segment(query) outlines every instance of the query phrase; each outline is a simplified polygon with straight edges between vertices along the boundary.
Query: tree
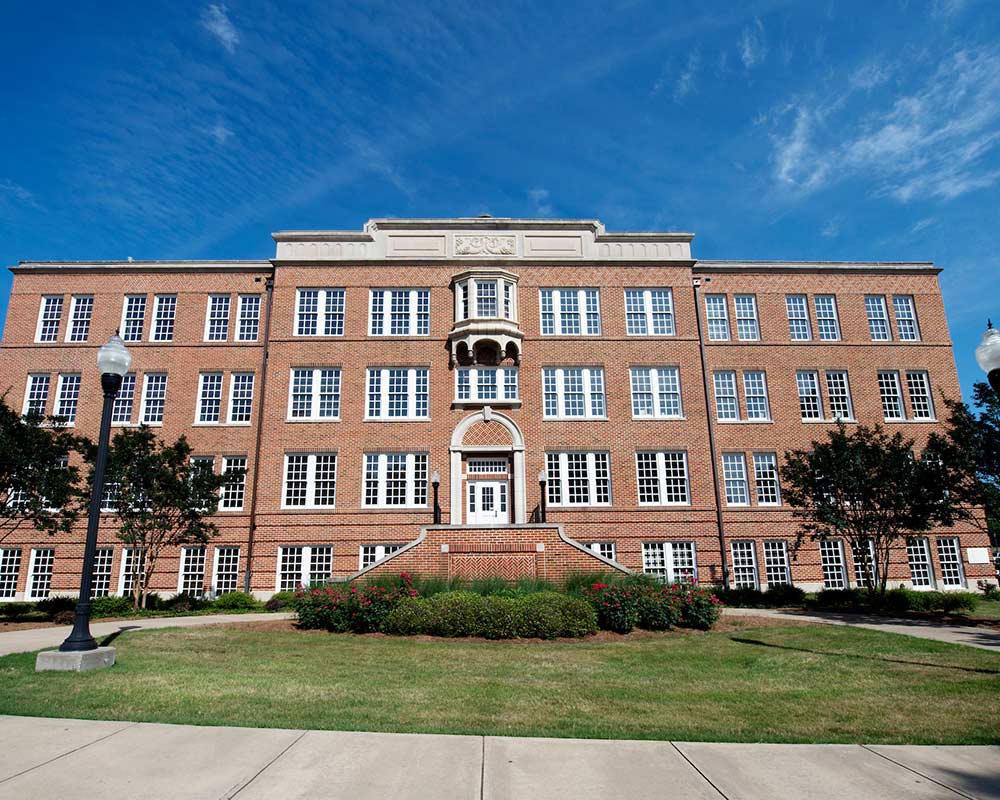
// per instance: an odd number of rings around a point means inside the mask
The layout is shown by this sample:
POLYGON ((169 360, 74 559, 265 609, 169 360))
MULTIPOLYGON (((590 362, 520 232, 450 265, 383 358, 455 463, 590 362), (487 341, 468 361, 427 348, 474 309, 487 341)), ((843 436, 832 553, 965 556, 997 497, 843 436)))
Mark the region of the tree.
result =
POLYGON ((118 432, 111 443, 106 478, 106 497, 114 505, 119 524, 118 537, 139 554, 133 582, 133 599, 135 608, 145 607, 151 577, 164 551, 185 545, 204 544, 219 533, 208 517, 217 509, 219 489, 235 476, 231 473, 221 476, 191 458, 192 449, 183 435, 169 446, 160 441, 147 426, 118 432))
POLYGON ((899 432, 890 436, 880 427, 859 426, 850 435, 842 423, 828 433, 828 442, 813 442, 812 450, 798 450, 787 453, 781 469, 785 499, 792 506, 794 515, 802 520, 798 545, 807 534, 815 540, 840 536, 850 547, 863 567, 865 584, 871 590, 885 592, 891 552, 913 533, 926 531, 935 525, 952 525, 962 514, 951 491, 958 470, 941 460, 949 454, 937 451, 919 458, 914 455, 912 440, 905 440, 899 432))
POLYGON ((982 528, 987 528, 992 546, 1000 548, 1000 398, 985 382, 974 385, 974 406, 980 413, 973 412, 967 404, 944 399, 949 412, 945 434, 934 434, 929 438, 928 450, 933 452, 956 473, 950 481, 956 502, 965 512, 965 518, 982 528), (985 517, 979 512, 985 508, 985 517))
POLYGON ((74 435, 60 425, 61 419, 32 412, 23 416, 8 406, 4 394, 0 399, 0 542, 23 525, 30 525, 36 530, 50 534, 70 530, 79 515, 81 495, 79 468, 69 464, 71 453, 88 449, 88 441, 74 435))

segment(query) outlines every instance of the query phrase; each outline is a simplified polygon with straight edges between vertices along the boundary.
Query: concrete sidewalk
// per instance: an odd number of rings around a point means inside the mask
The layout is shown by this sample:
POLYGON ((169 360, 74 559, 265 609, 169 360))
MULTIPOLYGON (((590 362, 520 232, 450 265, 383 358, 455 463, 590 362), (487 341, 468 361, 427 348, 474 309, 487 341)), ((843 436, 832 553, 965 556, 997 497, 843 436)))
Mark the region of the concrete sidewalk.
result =
MULTIPOLYGON (((219 624, 278 620, 294 618, 294 613, 276 612, 272 613, 222 614, 179 617, 155 617, 91 623, 91 632, 100 645, 106 637, 126 631, 175 627, 192 627, 219 624)), ((58 647, 70 633, 72 626, 61 626, 11 631, 0 633, 0 656, 22 652, 27 652, 58 647)))
POLYGON ((278 797, 288 800, 325 797, 471 799, 530 798, 643 798, 809 800, 852 797, 885 800, 939 798, 1000 798, 1000 747, 945 747, 686 743, 364 733, 186 726, 0 716, 0 800, 61 797, 170 799, 236 798, 250 800, 278 797))
POLYGON ((852 626, 979 648, 1000 653, 1000 630, 972 625, 955 625, 916 619, 883 617, 873 615, 833 612, 803 612, 796 610, 741 608, 728 607, 722 610, 727 615, 795 619, 808 622, 852 626))

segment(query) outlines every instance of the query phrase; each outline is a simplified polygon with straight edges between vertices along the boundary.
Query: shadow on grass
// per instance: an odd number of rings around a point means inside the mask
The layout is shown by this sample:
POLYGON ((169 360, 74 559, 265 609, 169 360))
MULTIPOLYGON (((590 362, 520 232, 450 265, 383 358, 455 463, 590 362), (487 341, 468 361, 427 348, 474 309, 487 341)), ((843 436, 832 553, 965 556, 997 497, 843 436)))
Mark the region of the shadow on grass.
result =
POLYGON ((983 674, 1000 675, 1000 670, 939 664, 902 659, 890 658, 882 656, 832 652, 800 647, 770 643, 761 640, 736 637, 729 637, 732 642, 762 647, 807 653, 816 655, 893 663, 983 674))
POLYGON ((100 642, 100 646, 108 646, 123 633, 133 630, 140 630, 142 626, 134 625, 132 626, 123 626, 107 636, 100 642))

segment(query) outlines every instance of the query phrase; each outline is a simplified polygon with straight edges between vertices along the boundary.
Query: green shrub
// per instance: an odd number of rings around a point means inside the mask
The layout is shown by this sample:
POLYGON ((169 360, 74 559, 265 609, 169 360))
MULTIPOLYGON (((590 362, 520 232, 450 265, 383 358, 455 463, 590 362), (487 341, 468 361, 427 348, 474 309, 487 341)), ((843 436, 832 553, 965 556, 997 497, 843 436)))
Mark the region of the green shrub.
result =
POLYGON ((282 591, 276 593, 264 603, 264 607, 266 611, 274 612, 279 611, 291 606, 295 595, 295 591, 282 591))
POLYGON ((674 596, 680 612, 679 626, 703 630, 709 630, 717 622, 721 612, 722 603, 715 595, 711 588, 692 585, 675 584, 669 587, 674 596))
POLYGON ((435 635, 447 637, 472 636, 483 636, 485 613, 481 595, 468 591, 440 593, 427 601, 435 607, 434 627, 430 632, 435 635))
POLYGON ((769 586, 763 594, 764 607, 800 607, 804 604, 805 593, 801 588, 788 584, 777 584, 769 586))
POLYGON ((60 610, 53 615, 52 620, 56 625, 72 625, 75 621, 75 611, 67 610, 60 610))
POLYGON ((437 611, 436 606, 423 597, 403 597, 386 616, 382 624, 382 631, 387 634, 406 636, 424 634, 429 634, 436 626, 435 618, 437 611))
POLYGON ((551 582, 534 578, 521 578, 516 583, 514 587, 519 594, 523 596, 545 592, 558 592, 560 588, 551 582))
POLYGON ((480 597, 478 602, 479 608, 477 619, 479 631, 477 635, 493 640, 507 639, 530 635, 524 632, 528 618, 525 612, 524 597, 510 597, 498 595, 489 595, 480 597))
POLYGON ((74 596, 50 596, 35 603, 35 610, 44 614, 51 619, 61 611, 74 610, 78 599, 74 596))
POLYGON ((307 629, 323 629, 333 632, 347 632, 350 628, 350 613, 348 595, 341 591, 333 589, 304 589, 296 592, 292 604, 298 618, 299 627, 307 629))
POLYGON ((638 627, 646 630, 657 631, 669 630, 679 624, 681 615, 678 599, 668 586, 646 588, 639 592, 637 605, 638 611, 638 627))
POLYGON ((223 611, 238 610, 258 610, 262 607, 262 603, 248 593, 238 591, 224 594, 219 596, 211 605, 212 608, 223 611))
POLYGON ((490 596, 494 595, 509 596, 513 595, 511 584, 502 578, 495 577, 491 578, 473 580, 470 584, 469 591, 482 596, 490 596))
POLYGON ((520 615, 519 636, 530 638, 552 639, 560 637, 578 638, 596 633, 599 628, 597 614, 592 605, 584 600, 553 591, 546 591, 526 595, 513 601, 520 615))
POLYGON ((467 581, 460 578, 443 578, 432 576, 425 578, 415 575, 412 578, 412 588, 422 597, 428 597, 446 592, 460 591, 466 587, 467 581))
POLYGON ((15 621, 29 614, 36 609, 34 604, 26 602, 9 602, 0 605, 0 616, 15 621))
POLYGON ((191 593, 181 592, 164 601, 162 605, 162 609, 178 612, 193 611, 197 611, 205 608, 209 606, 209 602, 201 595, 191 593))
POLYGON ((630 632, 639 621, 638 596, 642 590, 625 585, 607 584, 598 582, 583 590, 583 594, 596 611, 600 628, 622 634, 630 632))
POLYGON ((767 603, 764 593, 757 589, 751 588, 732 588, 728 589, 720 587, 716 587, 714 591, 717 597, 727 605, 732 607, 749 608, 758 608, 765 607, 767 603))
POLYGON ((979 598, 977 594, 969 592, 943 592, 941 602, 941 610, 946 613, 974 612, 978 606, 979 598))
POLYGON ((352 631, 356 633, 366 633, 380 630, 383 622, 389 613, 401 599, 417 594, 413 589, 387 588, 380 585, 367 585, 362 587, 336 588, 332 587, 304 589, 295 593, 292 605, 298 616, 300 628, 325 629, 337 632, 352 631))
POLYGON ((133 602, 131 598, 114 595, 110 595, 101 597, 94 598, 91 603, 91 616, 95 618, 126 615, 133 613, 133 602))
POLYGON ((857 610, 867 606, 867 592, 862 589, 823 589, 817 593, 810 604, 815 608, 833 610, 857 610))

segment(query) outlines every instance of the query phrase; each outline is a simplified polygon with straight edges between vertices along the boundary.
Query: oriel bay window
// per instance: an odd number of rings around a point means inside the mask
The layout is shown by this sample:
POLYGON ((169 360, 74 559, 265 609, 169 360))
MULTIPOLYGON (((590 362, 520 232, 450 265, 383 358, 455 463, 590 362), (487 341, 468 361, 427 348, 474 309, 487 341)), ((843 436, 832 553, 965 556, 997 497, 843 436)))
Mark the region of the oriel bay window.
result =
POLYGON ((546 456, 547 500, 550 506, 578 506, 611 505, 610 455, 606 452, 547 452, 546 456))
POLYGON ((457 402, 472 402, 495 403, 514 402, 519 400, 518 375, 518 368, 513 366, 499 367, 479 367, 460 367, 456 371, 456 392, 455 397, 457 402))
POLYGON ((458 277, 455 284, 456 299, 455 318, 456 322, 468 319, 502 319, 512 322, 517 322, 518 313, 516 283, 513 277, 498 275, 470 275, 466 274, 458 277))

